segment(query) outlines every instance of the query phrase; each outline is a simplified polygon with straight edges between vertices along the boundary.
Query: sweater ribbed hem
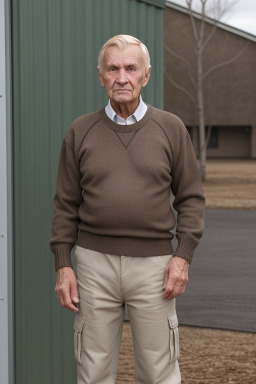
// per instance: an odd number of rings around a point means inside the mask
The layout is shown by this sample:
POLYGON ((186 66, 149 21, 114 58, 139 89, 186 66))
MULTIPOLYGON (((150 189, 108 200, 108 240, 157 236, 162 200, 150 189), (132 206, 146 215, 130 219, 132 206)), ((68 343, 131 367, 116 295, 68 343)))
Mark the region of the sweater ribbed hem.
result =
POLYGON ((89 249, 104 253, 136 257, 152 256, 173 255, 173 250, 171 242, 171 238, 162 239, 140 238, 131 237, 111 236, 98 235, 83 231, 80 231, 78 239, 76 243, 80 247, 89 249))
POLYGON ((55 268, 56 272, 59 268, 66 267, 73 267, 71 261, 71 253, 72 245, 67 243, 62 243, 51 247, 52 252, 54 253, 55 259, 55 268))
POLYGON ((192 262, 192 260, 195 248, 197 247, 198 243, 191 241, 187 240, 189 239, 183 239, 182 238, 178 239, 179 242, 176 250, 174 254, 174 256, 178 256, 185 259, 190 263, 192 262))

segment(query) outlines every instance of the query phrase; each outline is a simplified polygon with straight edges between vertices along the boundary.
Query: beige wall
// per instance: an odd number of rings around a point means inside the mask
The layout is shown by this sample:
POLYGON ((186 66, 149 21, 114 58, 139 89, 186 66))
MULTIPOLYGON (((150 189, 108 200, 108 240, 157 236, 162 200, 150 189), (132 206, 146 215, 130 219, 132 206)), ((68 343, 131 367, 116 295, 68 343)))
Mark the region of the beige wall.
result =
MULTIPOLYGON (((217 70, 207 77, 204 83, 205 125, 222 126, 248 126, 252 127, 249 139, 247 134, 232 129, 232 128, 221 130, 219 154, 209 151, 209 156, 244 157, 246 152, 246 156, 256 158, 256 49, 256 43, 250 41, 246 50, 236 62, 217 70)), ((178 115, 187 126, 197 126, 196 108, 187 95, 173 86, 167 78, 167 74, 179 85, 189 90, 196 100, 196 95, 186 71, 179 61, 169 54, 165 48, 165 90, 164 97, 166 110, 178 115)), ((165 44, 173 49, 176 53, 187 58, 196 74, 196 57, 193 51, 194 41, 189 16, 179 11, 166 7, 165 12, 165 44)), ((204 52, 203 66, 205 71, 213 65, 230 59, 238 54, 249 40, 222 29, 218 28, 212 40, 204 52)), ((207 24, 205 34, 209 33, 212 27, 207 24)))

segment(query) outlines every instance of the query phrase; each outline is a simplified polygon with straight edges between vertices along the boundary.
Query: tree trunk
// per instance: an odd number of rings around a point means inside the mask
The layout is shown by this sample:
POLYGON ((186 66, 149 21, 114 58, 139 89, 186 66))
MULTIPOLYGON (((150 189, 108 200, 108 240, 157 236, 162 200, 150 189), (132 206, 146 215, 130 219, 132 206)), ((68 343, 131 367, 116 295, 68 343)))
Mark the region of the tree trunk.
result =
POLYGON ((206 177, 206 159, 205 130, 204 115, 203 92, 203 81, 202 58, 202 51, 200 46, 198 49, 197 59, 198 61, 198 68, 197 81, 198 85, 197 90, 197 102, 198 110, 199 132, 199 143, 200 163, 200 170, 202 181, 205 181, 206 177))

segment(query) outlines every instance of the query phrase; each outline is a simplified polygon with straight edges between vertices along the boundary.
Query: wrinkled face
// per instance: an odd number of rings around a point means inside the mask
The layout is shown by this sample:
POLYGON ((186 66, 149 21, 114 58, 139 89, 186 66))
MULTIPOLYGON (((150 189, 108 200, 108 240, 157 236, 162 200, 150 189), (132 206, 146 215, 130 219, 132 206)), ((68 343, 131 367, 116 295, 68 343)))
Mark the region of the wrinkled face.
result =
POLYGON ((145 87, 149 80, 151 68, 147 69, 146 67, 145 58, 139 46, 130 44, 126 49, 120 49, 114 46, 108 47, 103 58, 102 72, 98 71, 100 83, 106 90, 108 96, 112 102, 119 104, 135 105, 138 101, 140 93, 142 87, 145 87))

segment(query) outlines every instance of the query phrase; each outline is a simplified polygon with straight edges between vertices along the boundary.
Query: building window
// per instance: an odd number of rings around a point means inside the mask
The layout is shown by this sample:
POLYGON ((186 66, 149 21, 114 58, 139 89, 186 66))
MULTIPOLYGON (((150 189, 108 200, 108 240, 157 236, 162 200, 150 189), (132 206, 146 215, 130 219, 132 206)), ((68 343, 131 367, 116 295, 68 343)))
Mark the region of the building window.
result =
MULTIPOLYGON (((212 149, 217 149, 219 145, 219 131, 218 127, 214 126, 211 127, 210 137, 209 139, 207 148, 212 149)), ((206 138, 208 137, 209 127, 206 127, 206 138)))

